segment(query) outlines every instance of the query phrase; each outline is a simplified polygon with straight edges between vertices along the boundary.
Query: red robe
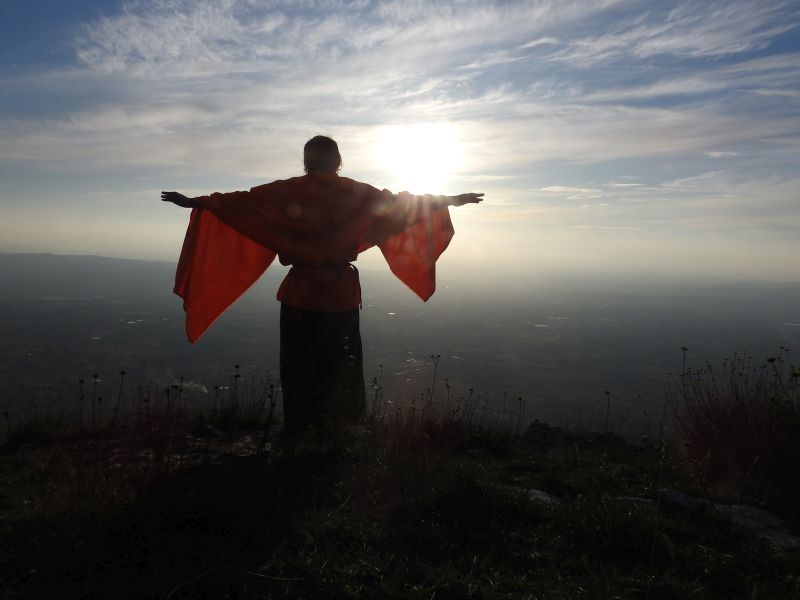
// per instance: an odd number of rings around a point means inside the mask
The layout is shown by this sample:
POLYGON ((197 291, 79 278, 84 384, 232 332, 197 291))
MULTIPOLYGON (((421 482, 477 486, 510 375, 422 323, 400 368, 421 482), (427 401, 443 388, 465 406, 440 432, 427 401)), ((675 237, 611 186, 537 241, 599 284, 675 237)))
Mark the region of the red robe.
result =
POLYGON ((202 207, 192 211, 177 270, 174 290, 183 300, 188 338, 193 344, 217 318, 256 281, 279 254, 282 263, 294 265, 279 289, 278 300, 307 310, 336 311, 357 308, 360 302, 360 289, 356 270, 342 268, 366 249, 378 244, 392 272, 425 301, 435 292, 435 262, 450 242, 454 232, 447 208, 430 209, 430 197, 391 193, 335 174, 315 173, 254 187, 248 192, 219 193, 197 199, 202 207))

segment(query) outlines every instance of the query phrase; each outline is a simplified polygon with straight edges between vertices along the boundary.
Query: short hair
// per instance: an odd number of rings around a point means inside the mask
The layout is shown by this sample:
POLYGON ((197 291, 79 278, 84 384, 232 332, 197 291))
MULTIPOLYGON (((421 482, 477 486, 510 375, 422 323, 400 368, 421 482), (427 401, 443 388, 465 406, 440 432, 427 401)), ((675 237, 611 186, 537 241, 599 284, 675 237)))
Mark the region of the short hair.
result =
POLYGON ((304 167, 305 173, 322 172, 337 173, 341 167, 342 162, 337 143, 332 139, 325 136, 317 135, 309 140, 304 147, 304 167))

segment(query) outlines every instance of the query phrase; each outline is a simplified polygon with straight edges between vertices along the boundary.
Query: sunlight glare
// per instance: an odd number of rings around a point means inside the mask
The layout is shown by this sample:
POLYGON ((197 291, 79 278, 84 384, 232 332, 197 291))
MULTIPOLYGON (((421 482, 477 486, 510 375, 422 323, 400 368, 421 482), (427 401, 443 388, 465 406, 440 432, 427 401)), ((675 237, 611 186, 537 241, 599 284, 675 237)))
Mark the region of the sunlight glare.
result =
POLYGON ((428 193, 437 194, 453 193, 444 187, 454 178, 463 156, 457 134, 457 129, 454 125, 443 123, 420 123, 406 126, 394 125, 387 127, 381 132, 377 156, 379 168, 390 174, 391 183, 390 188, 394 191, 407 191, 418 194, 428 193))

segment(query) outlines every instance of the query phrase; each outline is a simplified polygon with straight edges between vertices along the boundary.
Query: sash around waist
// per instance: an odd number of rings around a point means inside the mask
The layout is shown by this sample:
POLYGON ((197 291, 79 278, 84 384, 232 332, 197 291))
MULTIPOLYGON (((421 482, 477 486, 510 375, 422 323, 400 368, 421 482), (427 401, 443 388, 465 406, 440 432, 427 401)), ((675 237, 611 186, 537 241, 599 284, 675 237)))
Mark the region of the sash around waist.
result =
POLYGON ((351 264, 347 263, 342 265, 328 266, 304 265, 293 265, 281 284, 277 294, 277 299, 288 306, 308 310, 324 312, 336 312, 357 309, 361 304, 361 290, 357 268, 351 264))

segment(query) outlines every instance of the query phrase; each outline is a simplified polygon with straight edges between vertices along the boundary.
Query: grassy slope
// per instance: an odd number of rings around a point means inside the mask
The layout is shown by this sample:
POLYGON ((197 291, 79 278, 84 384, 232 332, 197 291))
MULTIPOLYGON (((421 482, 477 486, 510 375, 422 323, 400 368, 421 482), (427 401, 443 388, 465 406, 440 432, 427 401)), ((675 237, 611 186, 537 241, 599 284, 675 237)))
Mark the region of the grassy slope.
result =
POLYGON ((619 496, 651 496, 659 487, 672 486, 699 493, 686 478, 655 451, 631 446, 613 438, 570 435, 542 426, 523 437, 461 422, 396 422, 361 431, 344 444, 307 439, 293 452, 254 452, 259 445, 216 443, 186 434, 183 423, 160 429, 109 430, 55 443, 6 450, 0 457, 0 589, 6 598, 254 598, 277 597, 332 598, 363 597, 410 598, 785 598, 800 597, 800 556, 779 555, 706 508, 678 512, 656 503, 636 503, 619 496), (539 488, 563 497, 561 505, 551 507, 528 499, 524 488, 539 488))

